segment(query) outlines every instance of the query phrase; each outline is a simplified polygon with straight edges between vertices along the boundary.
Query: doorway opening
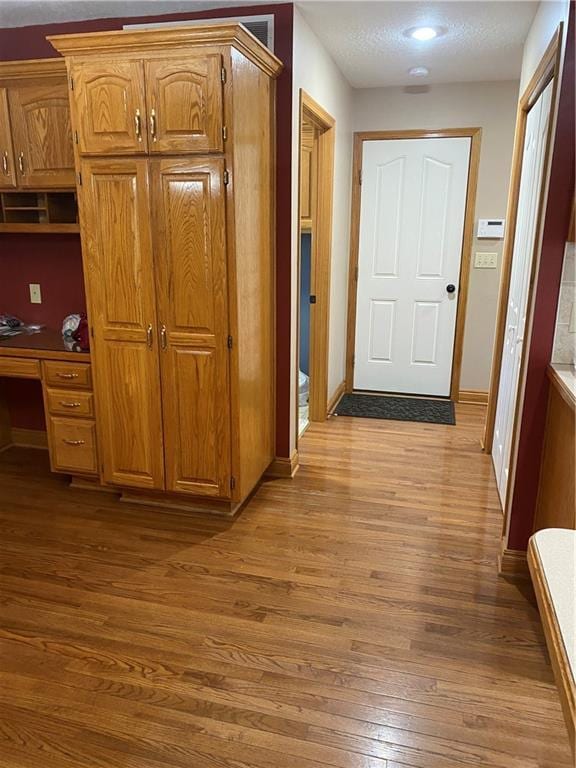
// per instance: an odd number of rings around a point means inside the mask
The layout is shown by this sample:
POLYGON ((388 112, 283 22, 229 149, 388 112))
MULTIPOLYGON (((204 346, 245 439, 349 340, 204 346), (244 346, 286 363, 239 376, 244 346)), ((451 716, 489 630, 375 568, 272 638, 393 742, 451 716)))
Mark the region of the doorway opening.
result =
POLYGON ((481 128, 438 130, 376 131, 355 134, 350 259, 346 386, 348 392, 355 390, 458 399, 470 265, 481 135, 481 128))
POLYGON ((297 396, 298 436, 303 434, 310 422, 326 420, 328 405, 328 345, 333 182, 335 120, 305 92, 300 90, 299 159, 298 314, 297 396))

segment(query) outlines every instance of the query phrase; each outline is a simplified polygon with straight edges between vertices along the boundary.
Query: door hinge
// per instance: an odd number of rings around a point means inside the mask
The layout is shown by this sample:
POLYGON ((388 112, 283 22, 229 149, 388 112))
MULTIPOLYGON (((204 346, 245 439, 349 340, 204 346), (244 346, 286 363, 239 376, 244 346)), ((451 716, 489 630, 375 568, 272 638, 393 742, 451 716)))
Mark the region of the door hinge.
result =
POLYGON ((74 91, 74 80, 72 76, 71 76, 69 81, 70 85, 70 90, 74 91))
POLYGON ((230 175, 228 170, 224 170, 224 174, 223 177, 224 181, 224 185, 228 185, 230 181, 230 175))
POLYGON ((236 485, 236 478, 233 476, 231 476, 230 481, 230 487, 233 491, 235 489, 236 485))
POLYGON ((360 186, 362 183, 362 169, 360 169, 359 172, 359 180, 358 182, 360 186))
POLYGON ((226 83, 227 79, 227 75, 226 70, 223 66, 221 69, 221 79, 222 83, 226 83))
POLYGON ((222 137, 225 142, 227 139, 227 128, 228 127, 224 126, 222 128, 222 137))
POLYGON ((77 174, 78 178, 78 185, 81 186, 82 186, 82 175, 80 172, 77 174))
POLYGON ((309 303, 312 304, 316 304, 317 300, 317 299, 316 295, 310 295, 309 298, 309 303))
POLYGON ((359 269, 358 265, 356 265, 355 270, 355 281, 358 281, 359 273, 359 269))
POLYGON ((75 129, 74 134, 74 140, 77 145, 79 142, 78 133, 75 129))
POLYGON ((90 332, 91 338, 94 338, 94 328, 92 327, 90 327, 90 332))
POLYGON ((233 338, 230 334, 227 338, 227 345, 228 349, 232 349, 233 345, 233 338))

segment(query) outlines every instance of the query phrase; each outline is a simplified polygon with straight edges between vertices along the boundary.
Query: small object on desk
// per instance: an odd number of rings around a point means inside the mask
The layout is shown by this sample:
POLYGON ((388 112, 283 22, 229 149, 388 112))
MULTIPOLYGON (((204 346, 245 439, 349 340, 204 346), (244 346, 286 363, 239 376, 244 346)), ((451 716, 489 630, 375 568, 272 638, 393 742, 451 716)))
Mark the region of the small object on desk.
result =
POLYGON ((81 350, 85 351, 89 350, 89 332, 86 315, 82 314, 72 314, 67 316, 63 322, 62 331, 63 338, 66 345, 71 351, 81 350))
POLYGON ((45 326, 37 324, 26 325, 19 319, 14 316, 8 315, 0 315, 0 338, 8 337, 23 334, 29 334, 36 333, 42 330, 45 326))

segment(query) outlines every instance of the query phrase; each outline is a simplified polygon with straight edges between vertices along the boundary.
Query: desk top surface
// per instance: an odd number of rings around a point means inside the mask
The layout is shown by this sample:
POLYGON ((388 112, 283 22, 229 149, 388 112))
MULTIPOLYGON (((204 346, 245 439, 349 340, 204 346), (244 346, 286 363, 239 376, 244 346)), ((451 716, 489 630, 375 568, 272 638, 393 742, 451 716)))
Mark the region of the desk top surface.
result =
POLYGON ((75 351, 66 344, 60 332, 46 329, 37 333, 31 334, 23 334, 7 337, 0 337, 0 356, 21 357, 44 359, 65 360, 79 362, 90 362, 90 353, 85 351, 75 351))

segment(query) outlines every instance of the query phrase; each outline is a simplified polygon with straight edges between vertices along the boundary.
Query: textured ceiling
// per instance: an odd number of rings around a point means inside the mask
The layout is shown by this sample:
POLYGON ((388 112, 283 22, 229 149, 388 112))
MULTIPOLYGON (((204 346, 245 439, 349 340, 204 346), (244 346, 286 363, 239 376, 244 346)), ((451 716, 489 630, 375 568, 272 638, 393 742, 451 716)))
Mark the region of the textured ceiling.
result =
MULTIPOLYGON (((506 80, 519 78, 523 44, 538 5, 534 2, 494 0, 478 1, 421 2, 388 0, 366 2, 359 0, 300 0, 297 5, 310 25, 327 48, 353 87, 371 87, 448 82, 506 80), (408 28, 419 25, 438 26, 446 29, 445 35, 429 42, 419 42, 408 38, 402 33, 408 28), (415 66, 426 66, 431 73, 423 78, 408 77, 407 70, 415 66)), ((195 0, 0 0, 0 27, 12 27, 87 19, 207 10, 211 8, 261 4, 262 0, 222 0, 214 2, 199 2, 195 0)))
POLYGON ((462 2, 363 2, 359 0, 340 2, 319 2, 315 0, 305 0, 296 4, 310 25, 332 55, 344 75, 353 87, 372 87, 449 82, 507 80, 519 78, 523 44, 538 6, 537 2, 512 1, 462 2), (403 31, 414 26, 438 26, 446 29, 445 35, 428 42, 419 42, 404 36, 403 31), (430 70, 429 76, 421 78, 408 77, 407 69, 422 65, 430 70))

